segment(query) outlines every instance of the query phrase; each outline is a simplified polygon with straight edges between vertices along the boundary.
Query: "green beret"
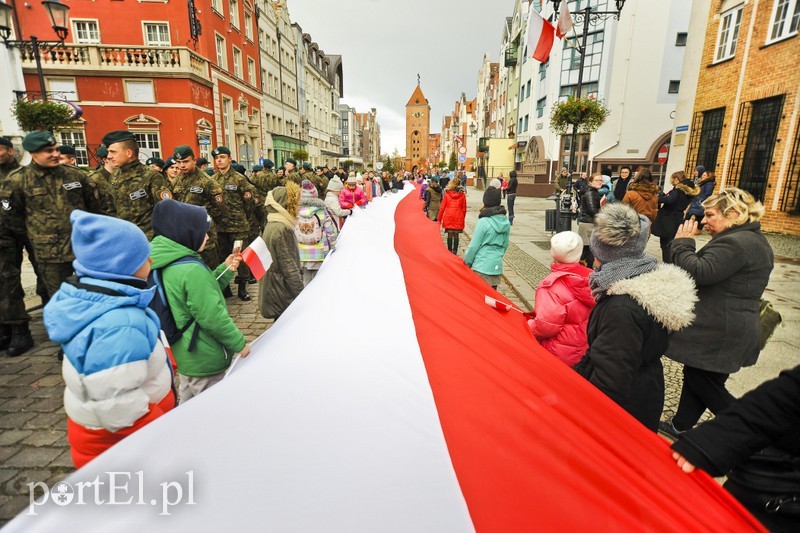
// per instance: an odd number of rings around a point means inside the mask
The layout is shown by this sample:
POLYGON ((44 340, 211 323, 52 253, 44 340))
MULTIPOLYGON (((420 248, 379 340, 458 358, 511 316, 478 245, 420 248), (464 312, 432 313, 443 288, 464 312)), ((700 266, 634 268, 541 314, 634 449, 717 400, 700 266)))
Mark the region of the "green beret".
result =
POLYGON ((168 158, 164 163, 162 170, 163 171, 165 171, 172 166, 175 165, 175 161, 172 158, 168 158))
POLYGON ((197 166, 211 165, 210 164, 210 163, 206 158, 202 157, 199 157, 196 162, 197 166))
POLYGON ((187 145, 182 145, 175 148, 173 156, 172 156, 175 161, 180 161, 189 157, 194 157, 194 153, 191 147, 187 145))
POLYGON ((291 158, 287 158, 285 162, 288 163, 290 163, 296 167, 297 165, 297 163, 295 159, 291 158))
POLYGON ((76 152, 74 146, 68 145, 61 145, 58 149, 61 154, 63 155, 76 156, 76 152))
POLYGON ((215 173, 214 169, 210 168, 211 167, 204 169, 204 172, 209 176, 214 176, 215 174, 215 173))
POLYGON ((243 175, 245 175, 246 171, 246 168, 242 165, 237 163, 233 163, 231 166, 235 171, 243 175))
POLYGON ((263 166, 259 165, 255 165, 250 169, 254 172, 258 172, 262 170, 263 170, 263 166))
POLYGON ((96 153, 97 157, 102 158, 107 158, 108 156, 108 150, 106 146, 104 145, 100 145, 97 150, 96 153))
POLYGON ((107 147, 110 147, 112 144, 125 141, 132 141, 137 142, 134 134, 129 131, 123 130, 119 130, 117 131, 109 132, 102 138, 101 143, 107 147))
POLYGON ((56 140, 52 133, 45 131, 34 131, 27 134, 23 140, 22 145, 25 150, 29 152, 37 152, 46 147, 52 147, 57 145, 56 140))
POLYGON ((10 138, 4 136, 0 136, 0 146, 3 146, 9 148, 13 148, 13 144, 10 138))
POLYGON ((216 148, 211 152, 212 157, 216 157, 221 154, 231 156, 231 152, 229 148, 224 146, 220 146, 216 148))
POLYGON ((154 157, 151 157, 146 160, 145 164, 148 165, 156 165, 163 169, 165 165, 165 163, 162 159, 154 157))
POLYGON ((305 162, 302 164, 302 168, 308 171, 313 171, 313 167, 307 162, 305 162))
POLYGON ((275 165, 274 162, 269 159, 265 159, 264 162, 264 167, 266 167, 268 169, 274 168, 275 165))

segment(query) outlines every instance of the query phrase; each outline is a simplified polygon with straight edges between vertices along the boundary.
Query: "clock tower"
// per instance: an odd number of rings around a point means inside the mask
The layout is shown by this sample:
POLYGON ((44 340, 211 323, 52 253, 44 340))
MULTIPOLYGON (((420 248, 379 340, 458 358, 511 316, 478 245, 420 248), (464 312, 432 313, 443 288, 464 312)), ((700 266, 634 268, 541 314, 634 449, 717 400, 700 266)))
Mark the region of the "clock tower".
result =
POLYGON ((421 167, 427 167, 429 155, 430 107, 428 100, 424 97, 419 82, 406 106, 406 147, 405 168, 410 172, 414 166, 421 167))

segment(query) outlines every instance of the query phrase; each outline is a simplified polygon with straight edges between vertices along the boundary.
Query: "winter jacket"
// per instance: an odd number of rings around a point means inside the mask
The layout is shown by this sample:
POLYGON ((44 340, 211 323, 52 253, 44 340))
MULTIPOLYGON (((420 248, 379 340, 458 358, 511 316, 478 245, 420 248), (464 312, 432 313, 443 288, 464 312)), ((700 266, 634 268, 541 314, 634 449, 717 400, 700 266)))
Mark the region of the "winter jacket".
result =
POLYGON ((424 208, 430 220, 435 221, 437 220, 442 198, 442 189, 436 184, 431 184, 426 190, 424 194, 425 203, 424 208))
POLYGON ((353 212, 349 209, 343 209, 340 204, 339 199, 339 194, 338 192, 327 190, 324 202, 326 207, 334 216, 334 220, 337 224, 339 228, 341 228, 343 220, 353 212))
POLYGON ((681 182, 671 189, 668 193, 659 195, 658 201, 661 206, 659 210, 664 221, 662 222, 665 232, 663 238, 670 238, 675 235, 684 218, 684 212, 692 199, 700 192, 699 188, 695 186, 691 180, 687 179, 681 182))
POLYGON ((594 219, 600 209, 600 195, 597 189, 591 186, 590 185, 580 199, 580 214, 578 218, 578 222, 589 223, 594 223, 594 219))
POLYGON ((152 242, 152 269, 162 269, 161 277, 172 314, 179 329, 194 317, 195 322, 172 346, 172 352, 180 373, 191 377, 207 377, 224 372, 230 366, 232 355, 244 349, 246 340, 229 315, 222 289, 229 284, 235 272, 227 269, 224 263, 218 266, 213 272, 204 265, 193 262, 165 266, 181 258, 192 257, 202 261, 199 253, 163 236, 157 236, 152 242), (189 352, 189 344, 196 328, 198 328, 196 346, 189 352))
POLYGON ((598 301, 589 318, 587 332, 589 348, 584 357, 573 368, 648 428, 656 432, 663 408, 664 396, 664 378, 660 357, 667 350, 669 333, 687 327, 694 319, 693 311, 695 288, 688 274, 673 265, 662 264, 655 270, 638 276, 613 283, 605 295, 598 301), (675 299, 676 294, 684 295, 675 299))
POLYGON ((318 221, 321 234, 319 242, 312 244, 307 244, 301 243, 298 237, 298 246, 300 262, 319 262, 323 261, 329 252, 335 248, 338 232, 336 224, 331 216, 328 212, 323 201, 318 198, 311 198, 309 199, 302 199, 300 208, 298 212, 298 225, 295 230, 296 234, 302 230, 299 226, 299 221, 303 219, 309 219, 318 221))
POLYGON ((486 208, 481 211, 471 240, 464 256, 464 262, 475 271, 487 275, 500 275, 503 271, 503 257, 509 245, 510 224, 506 215, 506 209, 502 206, 486 208))
POLYGON ((420 187, 419 194, 419 198, 424 201, 425 197, 425 192, 429 186, 428 183, 423 183, 420 187))
POLYGON ((589 276, 592 270, 574 262, 570 264, 552 263, 551 273, 537 286, 535 300, 535 317, 527 322, 531 331, 543 347, 567 364, 571 366, 578 362, 585 353, 588 347, 586 332, 589 315, 596 302, 589 287, 589 276))
POLYGON ((634 182, 627 187, 627 191, 621 202, 631 206, 638 213, 648 218, 651 223, 656 219, 658 208, 658 186, 654 184, 649 184, 634 182))
POLYGON ((627 191, 628 186, 631 184, 632 176, 630 176, 626 179, 618 178, 614 184, 613 188, 613 192, 614 196, 617 200, 621 200, 625 195, 627 191))
POLYGON ((518 179, 517 177, 512 177, 508 179, 507 192, 508 195, 517 193, 518 179))
POLYGON ((367 198, 362 188, 357 186, 352 190, 345 187, 339 194, 339 204, 342 209, 352 210, 356 206, 364 206, 367 202, 367 198))
MULTIPOLYGON (((263 233, 263 238, 272 257, 273 263, 261 281, 259 289, 260 312, 266 318, 277 319, 288 307, 304 288, 302 278, 298 244, 293 229, 279 221, 269 221, 263 233)), ((275 209, 268 203, 266 207, 268 214, 275 209)))
POLYGON ((465 219, 467 208, 466 196, 462 187, 455 189, 448 189, 443 196, 439 210, 437 219, 445 230, 463 230, 465 225, 465 219))
POLYGON ((68 438, 74 463, 78 468, 118 441, 159 417, 176 405, 172 389, 172 372, 165 349, 159 338, 160 325, 157 315, 147 307, 154 295, 154 289, 147 289, 145 281, 126 283, 82 277, 79 283, 120 294, 112 295, 64 283, 44 309, 44 321, 50 339, 62 345, 65 356, 62 371, 65 383, 64 406, 70 422, 68 438))
POLYGON ((686 213, 686 218, 687 220, 694 215, 698 221, 702 219, 704 215, 704 208, 702 204, 708 197, 712 195, 715 187, 715 179, 707 176, 705 180, 702 179, 698 181, 697 185, 699 189, 698 194, 694 196, 686 213))
MULTIPOLYGON (((667 354, 672 359, 698 369, 721 373, 734 373, 742 367, 755 364, 760 351, 760 324, 759 319, 760 299, 769 281, 769 277, 774 265, 773 251, 761 231, 759 222, 753 222, 731 227, 718 233, 699 251, 695 251, 695 239, 675 239, 670 246, 672 262, 687 271, 693 278, 698 288, 697 322, 691 327, 672 336, 667 354)), ((681 294, 673 290, 671 294, 681 294)))

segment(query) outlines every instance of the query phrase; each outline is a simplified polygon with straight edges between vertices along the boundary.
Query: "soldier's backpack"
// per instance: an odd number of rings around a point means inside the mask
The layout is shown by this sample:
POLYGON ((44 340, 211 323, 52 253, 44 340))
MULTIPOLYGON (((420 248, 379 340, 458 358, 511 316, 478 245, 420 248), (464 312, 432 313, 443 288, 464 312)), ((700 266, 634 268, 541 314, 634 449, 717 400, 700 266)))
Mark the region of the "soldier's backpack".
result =
MULTIPOLYGON (((172 262, 158 269, 152 269, 148 277, 148 286, 152 287, 156 286, 156 293, 148 306, 155 312, 159 319, 161 324, 161 328, 165 335, 170 345, 172 345, 180 339, 183 335, 196 321, 192 317, 187 323, 180 327, 177 324, 170 308, 162 277, 164 269, 172 265, 188 263, 196 263, 202 265, 207 268, 201 260, 193 257, 183 257, 172 262)), ((196 345, 198 336, 200 329, 199 324, 196 324, 191 337, 188 349, 189 352, 193 351, 196 345)))
POLYGON ((304 213, 298 214, 298 222, 295 228, 295 234, 299 244, 304 244, 311 245, 319 243, 322 238, 322 225, 317 213, 310 216, 304 213))

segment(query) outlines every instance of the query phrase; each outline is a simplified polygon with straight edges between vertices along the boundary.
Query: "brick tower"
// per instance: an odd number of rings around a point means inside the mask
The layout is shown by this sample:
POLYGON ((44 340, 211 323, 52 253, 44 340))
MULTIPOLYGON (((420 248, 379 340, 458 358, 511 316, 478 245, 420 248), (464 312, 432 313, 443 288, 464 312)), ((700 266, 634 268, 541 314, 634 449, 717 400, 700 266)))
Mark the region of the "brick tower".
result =
POLYGON ((427 168, 429 155, 430 105, 422 92, 419 82, 406 106, 406 147, 405 168, 410 172, 414 166, 427 168))

